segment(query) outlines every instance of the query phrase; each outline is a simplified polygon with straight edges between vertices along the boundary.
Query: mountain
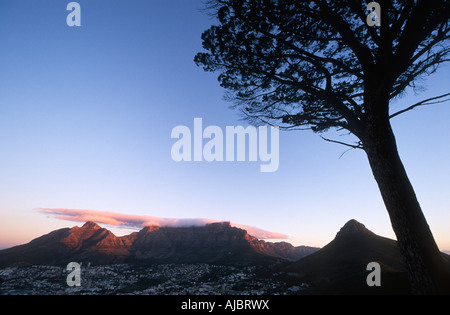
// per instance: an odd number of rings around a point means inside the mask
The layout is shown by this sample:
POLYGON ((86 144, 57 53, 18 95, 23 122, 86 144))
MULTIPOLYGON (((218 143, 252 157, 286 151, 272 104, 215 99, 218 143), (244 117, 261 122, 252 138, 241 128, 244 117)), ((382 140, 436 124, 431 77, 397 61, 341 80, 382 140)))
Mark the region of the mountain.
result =
POLYGON ((178 262, 239 263, 249 264, 266 262, 271 263, 281 259, 286 260, 296 260, 318 250, 317 248, 301 246, 295 247, 288 243, 284 242, 273 243, 260 240, 248 234, 245 230, 231 226, 229 222, 223 222, 210 224, 200 227, 186 227, 182 228, 150 226, 142 229, 130 249, 134 261, 178 262))
POLYGON ((199 227, 168 227, 148 226, 139 231, 123 237, 118 237, 108 230, 103 228, 92 222, 87 222, 82 227, 64 228, 39 237, 26 244, 0 251, 0 267, 4 266, 26 264, 37 264, 64 265, 71 261, 84 262, 94 264, 131 263, 191 263, 244 264, 263 264, 289 260, 293 261, 319 250, 316 248, 303 246, 295 247, 288 243, 284 242, 273 243, 260 240, 250 235, 245 230, 230 226, 230 222, 214 223, 199 227))
POLYGON ((117 237, 108 230, 103 228, 92 222, 87 222, 81 227, 65 228, 54 231, 33 240, 27 244, 14 247, 0 251, 0 266, 36 264, 43 264, 56 265, 74 261, 91 261, 101 264, 107 264, 121 262, 129 255, 129 248, 136 236, 136 233, 123 237, 117 237))
POLYGON ((371 294, 378 293, 383 294, 390 293, 409 294, 409 287, 404 264, 396 241, 377 235, 355 220, 350 220, 340 230, 332 241, 318 251, 298 261, 285 265, 283 270, 290 272, 300 279, 299 281, 311 284, 310 290, 315 293, 338 294, 362 294, 366 293, 371 294), (381 287, 369 287, 366 283, 366 279, 370 272, 366 270, 369 262, 379 262, 381 269, 381 287))

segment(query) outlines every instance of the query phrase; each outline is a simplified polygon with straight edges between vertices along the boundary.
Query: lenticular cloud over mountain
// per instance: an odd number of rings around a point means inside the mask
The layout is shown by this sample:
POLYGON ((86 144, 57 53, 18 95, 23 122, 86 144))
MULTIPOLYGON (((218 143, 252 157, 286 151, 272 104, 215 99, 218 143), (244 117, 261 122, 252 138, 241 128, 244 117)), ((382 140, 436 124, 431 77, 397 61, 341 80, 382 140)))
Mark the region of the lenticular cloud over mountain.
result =
MULTIPOLYGON (((124 214, 113 212, 95 210, 54 208, 38 208, 40 212, 56 216, 57 219, 79 222, 83 222, 92 221, 97 223, 101 223, 113 226, 119 226, 133 228, 142 228, 146 226, 175 227, 182 227, 203 226, 210 223, 219 222, 223 222, 223 220, 219 220, 203 218, 163 218, 151 216, 124 214)), ((231 225, 245 230, 251 235, 259 239, 287 239, 288 235, 264 230, 254 227, 230 222, 231 225)))

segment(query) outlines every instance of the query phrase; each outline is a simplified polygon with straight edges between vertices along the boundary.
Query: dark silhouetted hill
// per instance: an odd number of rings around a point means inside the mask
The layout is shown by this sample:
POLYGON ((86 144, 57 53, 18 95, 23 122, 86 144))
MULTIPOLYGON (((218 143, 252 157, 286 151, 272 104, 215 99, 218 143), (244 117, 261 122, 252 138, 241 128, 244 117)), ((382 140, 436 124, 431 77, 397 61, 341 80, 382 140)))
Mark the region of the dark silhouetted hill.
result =
POLYGON ((301 281, 312 284, 310 290, 315 293, 336 294, 342 293, 357 294, 375 294, 394 293, 405 294, 409 293, 409 286, 402 258, 396 241, 376 235, 356 220, 350 220, 340 230, 331 242, 318 251, 296 262, 287 265, 284 269, 295 274, 301 281), (366 270, 369 262, 378 262, 381 267, 381 287, 367 287, 366 279, 370 272, 366 270))

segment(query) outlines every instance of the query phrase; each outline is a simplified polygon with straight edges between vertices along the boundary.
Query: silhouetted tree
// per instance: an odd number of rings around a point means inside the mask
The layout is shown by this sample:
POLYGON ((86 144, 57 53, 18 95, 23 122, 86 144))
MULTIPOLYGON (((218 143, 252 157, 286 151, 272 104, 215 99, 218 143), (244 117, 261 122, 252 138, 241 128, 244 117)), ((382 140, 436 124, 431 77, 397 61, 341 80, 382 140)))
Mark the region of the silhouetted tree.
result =
POLYGON ((404 93, 406 88, 414 86, 418 78, 431 74, 443 63, 449 60, 450 17, 450 0, 408 0, 378 1, 381 8, 381 26, 370 27, 367 22, 367 0, 323 0, 319 1, 283 0, 210 0, 206 9, 218 19, 218 23, 202 34, 203 46, 207 52, 197 54, 194 61, 208 71, 219 71, 219 83, 226 89, 238 108, 251 120, 256 120, 285 128, 311 129, 317 133, 333 128, 348 131, 358 139, 355 143, 345 143, 329 139, 323 139, 365 151, 391 220, 410 278, 413 293, 440 293, 448 282, 447 270, 399 156, 390 120, 416 107, 446 101, 450 93, 427 99, 396 112, 391 111, 390 102, 404 93))

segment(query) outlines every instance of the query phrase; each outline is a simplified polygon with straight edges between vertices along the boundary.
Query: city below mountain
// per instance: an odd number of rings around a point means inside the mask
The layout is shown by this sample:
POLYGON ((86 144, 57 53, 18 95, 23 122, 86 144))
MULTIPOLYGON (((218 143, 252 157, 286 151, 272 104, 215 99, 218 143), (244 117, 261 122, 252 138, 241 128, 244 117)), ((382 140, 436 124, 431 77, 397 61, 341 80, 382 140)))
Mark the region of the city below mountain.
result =
POLYGON ((0 251, 0 267, 16 265, 64 265, 72 261, 90 263, 94 265, 124 263, 203 263, 247 265, 262 264, 271 264, 284 261, 295 261, 318 250, 318 248, 303 246, 296 247, 286 242, 266 242, 249 235, 245 230, 230 226, 229 222, 214 223, 199 227, 168 227, 148 226, 139 231, 123 237, 118 237, 108 230, 99 226, 93 222, 87 222, 81 227, 63 228, 37 238, 28 243, 0 251))
MULTIPOLYGON (((409 284, 402 258, 396 241, 376 235, 356 220, 350 220, 342 227, 333 240, 321 249, 305 246, 296 247, 286 242, 266 242, 249 235, 245 230, 233 227, 227 222, 207 224, 201 227, 166 227, 150 226, 126 236, 118 237, 108 230, 88 221, 81 227, 63 228, 37 238, 28 243, 0 251, 0 267, 42 265, 65 266, 70 262, 77 262, 92 265, 132 264, 138 266, 154 264, 194 264, 199 263, 226 266, 262 266, 265 278, 284 277, 281 281, 297 284, 308 283, 308 289, 301 294, 405 294, 409 293, 409 284), (366 281, 368 274, 367 267, 370 262, 377 262, 381 268, 382 285, 378 287, 369 287, 366 281)), ((450 263, 450 256, 443 254, 444 259, 450 263)))

